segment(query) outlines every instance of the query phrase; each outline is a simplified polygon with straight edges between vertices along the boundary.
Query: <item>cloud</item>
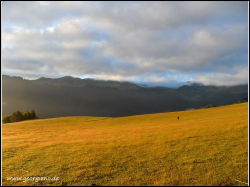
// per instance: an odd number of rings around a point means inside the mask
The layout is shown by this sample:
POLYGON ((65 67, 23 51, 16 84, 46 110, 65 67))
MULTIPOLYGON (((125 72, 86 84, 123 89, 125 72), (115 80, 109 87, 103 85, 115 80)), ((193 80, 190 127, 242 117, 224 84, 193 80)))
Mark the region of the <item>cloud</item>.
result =
POLYGON ((219 72, 206 74, 204 75, 199 75, 195 76, 195 81, 192 82, 196 82, 199 83, 201 82, 205 85, 212 85, 221 86, 226 85, 231 86, 243 84, 247 84, 248 82, 248 68, 242 67, 236 67, 233 73, 221 73, 219 72))
POLYGON ((100 79, 123 80, 164 85, 185 84, 184 79, 198 81, 205 84, 219 84, 246 83, 248 73, 243 70, 248 68, 248 2, 242 2, 49 2, 2 2, 2 73, 32 78, 43 76, 54 77, 69 75, 82 77, 86 75, 100 79), (216 82, 210 81, 213 76, 220 80, 216 82), (230 83, 225 79, 231 79, 230 83))

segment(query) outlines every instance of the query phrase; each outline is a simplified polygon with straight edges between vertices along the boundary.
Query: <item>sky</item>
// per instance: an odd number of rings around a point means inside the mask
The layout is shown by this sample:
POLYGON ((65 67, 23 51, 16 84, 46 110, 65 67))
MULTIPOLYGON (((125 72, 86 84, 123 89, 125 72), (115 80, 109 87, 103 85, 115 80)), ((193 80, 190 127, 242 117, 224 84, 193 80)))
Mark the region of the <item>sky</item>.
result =
POLYGON ((62 1, 51 2, 37 1, 25 2, 3 1, 2 6, 2 57, 1 62, 2 74, 13 76, 20 76, 27 79, 37 79, 41 77, 56 78, 68 76, 106 80, 127 81, 150 86, 159 86, 176 87, 187 84, 187 81, 194 83, 201 83, 205 85, 228 86, 242 84, 248 84, 248 10, 249 6, 247 1, 199 2, 190 1, 144 2, 86 2, 62 1))

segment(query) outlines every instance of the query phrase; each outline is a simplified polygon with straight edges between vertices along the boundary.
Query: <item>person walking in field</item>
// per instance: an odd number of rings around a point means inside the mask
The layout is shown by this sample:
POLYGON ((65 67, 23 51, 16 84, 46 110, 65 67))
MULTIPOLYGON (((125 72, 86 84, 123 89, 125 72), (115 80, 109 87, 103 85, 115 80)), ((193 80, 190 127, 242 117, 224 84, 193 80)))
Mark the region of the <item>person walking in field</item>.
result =
POLYGON ((177 121, 179 121, 179 115, 177 118, 177 121))

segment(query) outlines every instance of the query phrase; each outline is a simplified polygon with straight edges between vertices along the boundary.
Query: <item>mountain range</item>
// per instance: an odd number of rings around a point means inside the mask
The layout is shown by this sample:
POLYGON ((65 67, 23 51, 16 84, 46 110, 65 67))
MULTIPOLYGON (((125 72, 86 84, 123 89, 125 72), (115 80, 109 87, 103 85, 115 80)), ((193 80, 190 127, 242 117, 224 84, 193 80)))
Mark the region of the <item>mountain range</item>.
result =
POLYGON ((214 104, 218 106, 223 105, 231 104, 243 98, 248 97, 248 85, 228 86, 206 86, 199 84, 184 85, 178 88, 156 87, 142 87, 136 84, 128 82, 109 81, 89 79, 82 79, 69 76, 54 79, 42 77, 36 80, 27 80, 20 77, 13 77, 6 75, 2 75, 2 115, 11 114, 16 111, 28 111, 35 110, 36 114, 39 118, 47 118, 67 116, 91 116, 114 117, 126 116, 142 114, 155 113, 195 109, 203 107, 209 104, 214 104))

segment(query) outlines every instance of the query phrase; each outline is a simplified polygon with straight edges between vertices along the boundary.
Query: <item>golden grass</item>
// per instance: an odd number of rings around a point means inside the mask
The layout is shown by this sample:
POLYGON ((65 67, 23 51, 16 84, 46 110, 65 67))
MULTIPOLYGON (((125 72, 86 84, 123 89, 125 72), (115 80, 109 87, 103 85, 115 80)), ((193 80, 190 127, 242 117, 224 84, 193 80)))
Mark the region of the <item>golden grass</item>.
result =
POLYGON ((116 118, 86 117, 68 117, 34 120, 2 125, 2 135, 3 185, 68 185, 125 185, 227 185, 246 186, 248 181, 248 103, 188 111, 142 115, 116 118), (26 180, 7 180, 7 177, 40 177, 59 177, 59 181, 47 180, 26 180), (176 117, 180 116, 179 122, 176 117))

